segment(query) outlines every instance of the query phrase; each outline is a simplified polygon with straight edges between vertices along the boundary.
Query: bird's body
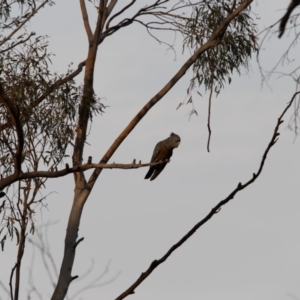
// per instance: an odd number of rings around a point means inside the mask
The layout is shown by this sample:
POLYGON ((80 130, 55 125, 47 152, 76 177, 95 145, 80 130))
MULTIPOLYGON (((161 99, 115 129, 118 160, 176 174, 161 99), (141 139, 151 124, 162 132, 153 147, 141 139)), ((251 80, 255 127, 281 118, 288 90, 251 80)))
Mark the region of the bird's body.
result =
POLYGON ((151 166, 145 177, 145 179, 149 179, 150 177, 150 181, 154 180, 162 171, 171 157, 173 153, 173 149, 178 147, 180 143, 180 138, 177 134, 171 133, 170 137, 162 141, 161 141, 155 146, 153 154, 151 159, 151 163, 156 163, 161 162, 163 163, 153 166, 151 166))
POLYGON ((296 6, 300 5, 300 0, 292 0, 289 5, 285 14, 282 18, 279 27, 279 39, 284 34, 285 28, 289 18, 292 12, 295 8, 296 6))

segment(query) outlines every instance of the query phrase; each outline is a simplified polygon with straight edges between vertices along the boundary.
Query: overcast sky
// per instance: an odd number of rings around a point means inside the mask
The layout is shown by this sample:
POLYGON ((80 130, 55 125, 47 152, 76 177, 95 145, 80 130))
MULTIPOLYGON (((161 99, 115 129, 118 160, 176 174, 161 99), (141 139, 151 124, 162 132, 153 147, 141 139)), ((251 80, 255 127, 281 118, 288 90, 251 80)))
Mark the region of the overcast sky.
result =
MULTIPOLYGON (((117 279, 101 288, 89 290, 82 294, 82 299, 114 299, 132 284, 154 259, 158 259, 221 200, 227 197, 239 182, 243 183, 252 177, 253 172, 257 172, 262 155, 271 138, 277 119, 295 91, 295 83, 289 78, 272 77, 268 86, 262 86, 256 60, 252 60, 249 72, 244 71, 243 76, 234 76, 233 81, 217 98, 213 98, 211 122, 212 131, 211 152, 206 152, 208 94, 195 98, 195 108, 199 114, 189 119, 189 105, 176 110, 179 103, 185 100, 191 72, 186 75, 144 118, 116 152, 111 161, 129 164, 134 158, 149 163, 155 144, 174 132, 182 138, 180 147, 174 150, 172 161, 154 182, 144 180, 147 169, 127 170, 108 170, 102 172, 85 206, 79 233, 84 240, 77 249, 73 275, 82 275, 94 259, 95 263, 93 273, 82 281, 76 280, 71 284, 70 296, 102 272, 110 260, 109 272, 100 282, 106 282, 120 272, 117 279)), ((129 299, 150 300, 156 299, 189 300, 251 300, 256 299, 271 300, 300 299, 300 242, 299 238, 300 142, 286 126, 293 111, 290 109, 280 130, 280 139, 269 155, 262 173, 256 182, 240 193, 180 248, 143 283, 129 299)), ((142 27, 134 25, 115 33, 99 47, 95 78, 95 90, 107 107, 105 114, 94 119, 84 155, 84 162, 90 154, 95 162, 100 159, 117 136, 146 102, 161 89, 185 61, 187 55, 182 55, 180 40, 177 44, 177 56, 151 38, 142 27)), ((55 54, 52 69, 64 72, 71 61, 76 65, 84 59, 87 51, 87 42, 77 1, 64 0, 54 6, 43 9, 31 23, 28 29, 50 36, 50 50, 55 54)), ((49 209, 37 210, 37 225, 45 224, 49 221, 59 221, 49 229, 49 241, 54 259, 59 269, 63 253, 65 230, 72 201, 74 186, 72 176, 47 181, 47 193, 54 192, 46 200, 49 209)), ((253 9, 261 16, 257 21, 261 30, 280 19, 290 1, 263 0, 254 2, 253 9)), ((272 68, 292 38, 286 34, 282 39, 271 38, 260 53, 265 68, 272 68)), ((49 298, 53 289, 36 251, 33 279, 44 300, 49 298)), ((0 280, 7 285, 9 272, 14 264, 16 248, 14 242, 6 245, 6 251, 0 253, 0 280)), ((27 299, 29 265, 33 251, 28 244, 24 260, 21 299, 27 299)), ((294 60, 284 71, 291 70, 300 61, 294 60)), ((292 58, 297 58, 298 49, 293 49, 292 58)), ((6 297, 0 286, 0 300, 6 297)), ((77 79, 79 84, 83 78, 81 74, 77 79)), ((91 16, 91 25, 95 18, 91 16)))

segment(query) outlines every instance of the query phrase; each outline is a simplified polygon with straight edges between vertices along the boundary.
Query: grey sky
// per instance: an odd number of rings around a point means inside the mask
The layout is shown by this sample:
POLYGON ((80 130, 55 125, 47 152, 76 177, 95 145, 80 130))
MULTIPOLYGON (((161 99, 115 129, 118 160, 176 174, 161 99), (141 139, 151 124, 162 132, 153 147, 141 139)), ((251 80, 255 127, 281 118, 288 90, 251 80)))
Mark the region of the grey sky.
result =
MULTIPOLYGON (((93 257, 96 263, 92 276, 81 282, 74 281, 71 285, 70 295, 102 272, 105 265, 111 259, 109 273, 102 281, 108 280, 120 271, 121 275, 113 282, 99 289, 90 290, 82 295, 83 299, 114 299, 138 278, 154 259, 158 259, 221 200, 225 198, 239 183, 247 181, 258 168, 263 153, 271 138, 277 119, 295 91, 294 83, 289 79, 271 79, 270 88, 261 86, 261 78, 254 58, 248 73, 233 80, 212 103, 212 128, 211 153, 206 152, 208 95, 196 97, 195 105, 198 115, 188 119, 189 106, 177 107, 185 98, 191 71, 186 75, 146 116, 120 147, 111 161, 128 163, 135 159, 149 162, 156 143, 174 132, 181 136, 181 146, 174 150, 171 162, 154 182, 144 180, 147 169, 128 170, 107 170, 102 173, 84 209, 79 235, 86 239, 78 246, 73 276, 83 274, 93 257)), ((299 186, 300 177, 299 150, 299 137, 294 143, 294 133, 286 128, 292 109, 286 117, 280 131, 280 140, 271 151, 261 176, 253 185, 241 192, 149 277, 128 299, 150 300, 154 299, 191 300, 251 300, 255 299, 274 300, 293 299, 287 293, 300 297, 299 186)), ((95 80, 95 89, 98 96, 105 97, 104 104, 109 106, 104 115, 95 118, 88 140, 90 145, 85 148, 84 161, 90 155, 98 161, 118 135, 142 106, 165 84, 184 62, 186 56, 181 55, 180 39, 177 44, 177 61, 172 53, 149 37, 143 28, 135 25, 122 30, 106 40, 99 50, 95 80)), ((77 1, 65 0, 53 7, 44 9, 30 25, 30 29, 50 36, 50 49, 55 55, 53 69, 63 72, 71 61, 76 65, 85 58, 87 43, 77 1)), ((50 230, 49 238, 53 255, 58 267, 62 259, 65 230, 72 201, 74 185, 70 177, 48 181, 47 192, 56 191, 46 199, 49 210, 42 210, 42 219, 37 215, 38 224, 59 220, 50 230)), ((260 16, 259 25, 261 29, 273 23, 282 16, 289 1, 255 1, 253 8, 260 16)), ((262 55, 265 66, 273 67, 290 39, 286 34, 280 41, 275 37, 267 43, 262 55)), ((0 279, 6 284, 14 262, 16 247, 12 242, 1 255, 0 279)), ((51 294, 52 288, 47 277, 37 265, 41 263, 37 255, 33 277, 45 300, 51 294)), ((26 278, 32 250, 28 245, 23 270, 23 300, 28 286, 26 278)))

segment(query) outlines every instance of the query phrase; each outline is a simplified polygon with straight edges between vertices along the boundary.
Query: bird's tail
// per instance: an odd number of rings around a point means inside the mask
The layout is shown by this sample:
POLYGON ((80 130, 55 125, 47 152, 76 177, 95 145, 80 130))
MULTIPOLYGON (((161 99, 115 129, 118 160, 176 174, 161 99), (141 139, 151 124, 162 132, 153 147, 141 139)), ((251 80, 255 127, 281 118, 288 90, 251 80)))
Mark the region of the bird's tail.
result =
POLYGON ((144 179, 149 179, 151 176, 154 170, 154 169, 150 167, 144 179))

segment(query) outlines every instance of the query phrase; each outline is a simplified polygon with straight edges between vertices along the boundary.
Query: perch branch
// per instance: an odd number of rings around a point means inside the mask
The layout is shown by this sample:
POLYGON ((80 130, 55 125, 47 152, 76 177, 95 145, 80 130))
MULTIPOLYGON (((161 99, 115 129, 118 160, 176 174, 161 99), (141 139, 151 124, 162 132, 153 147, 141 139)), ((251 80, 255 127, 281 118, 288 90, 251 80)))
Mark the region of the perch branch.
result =
POLYGON ((139 162, 138 164, 134 161, 130 164, 122 164, 118 163, 106 164, 92 164, 88 162, 87 164, 80 165, 73 167, 69 167, 68 163, 65 168, 58 171, 35 171, 24 173, 16 173, 9 176, 0 180, 0 190, 2 190, 9 185, 19 180, 27 179, 32 178, 55 178, 62 177, 68 174, 78 172, 83 172, 92 169, 100 168, 103 169, 136 169, 144 167, 153 166, 161 164, 165 162, 169 162, 169 160, 164 161, 153 163, 147 163, 143 164, 139 162))

